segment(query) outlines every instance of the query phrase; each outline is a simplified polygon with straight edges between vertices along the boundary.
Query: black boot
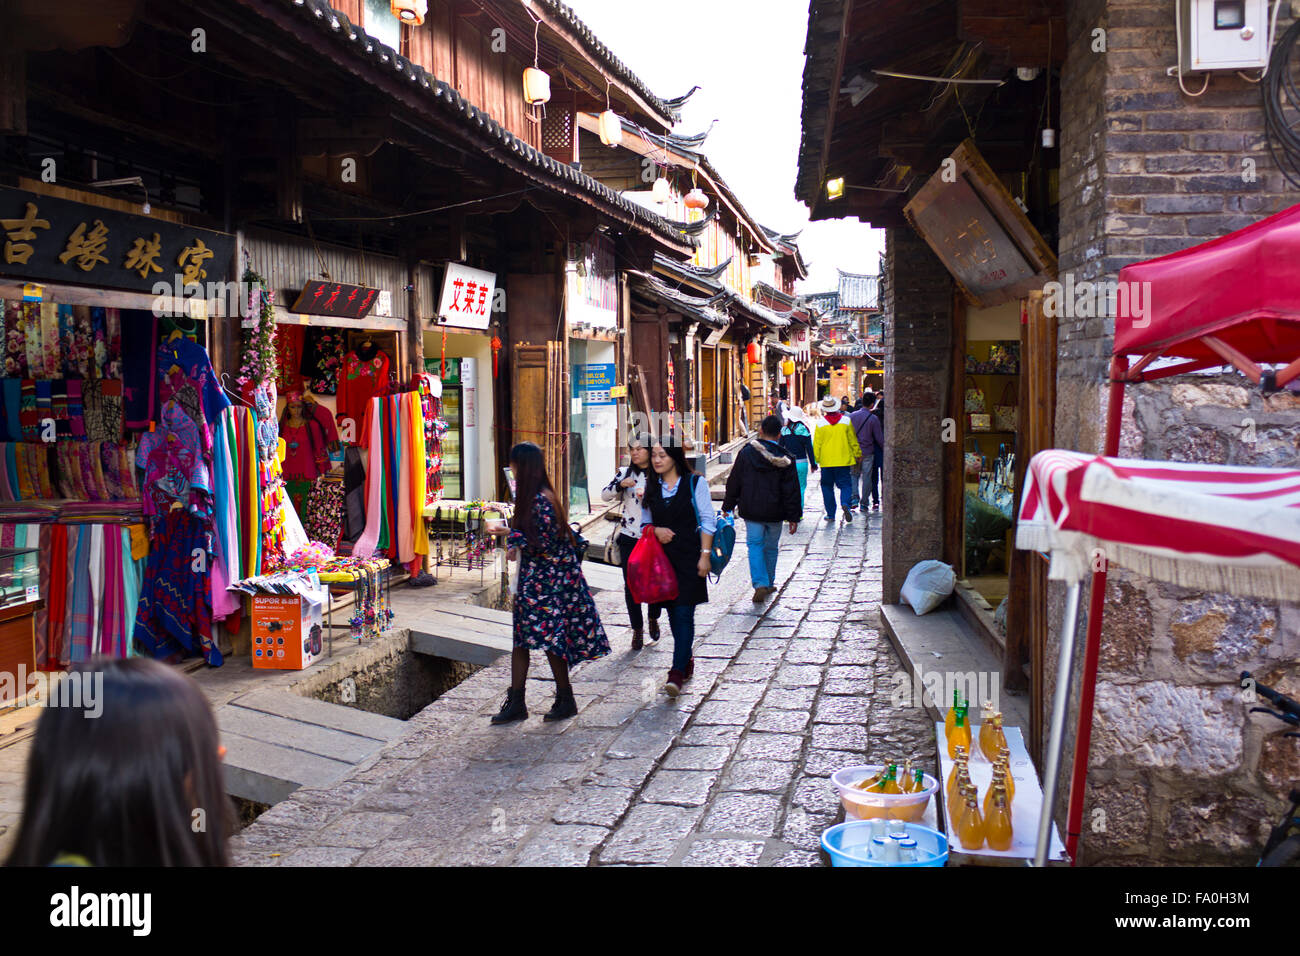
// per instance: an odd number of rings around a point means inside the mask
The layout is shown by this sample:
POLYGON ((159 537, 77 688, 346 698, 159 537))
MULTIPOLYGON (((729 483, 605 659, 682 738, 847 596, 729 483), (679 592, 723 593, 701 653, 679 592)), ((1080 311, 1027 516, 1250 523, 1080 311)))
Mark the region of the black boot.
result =
POLYGON ((648 635, 651 642, 657 642, 660 638, 660 627, 657 619, 651 619, 649 622, 649 631, 648 635))
POLYGON ((568 690, 561 690, 557 691, 555 702, 550 711, 542 717, 546 721, 551 721, 565 719, 576 716, 578 711, 571 686, 568 690))
POLYGON ((637 651, 641 650, 643 647, 643 631, 639 628, 633 628, 631 646, 632 650, 637 651))
POLYGON ((507 690, 507 696, 499 713, 491 718, 491 724, 503 724, 528 718, 528 712, 525 706, 525 693, 523 689, 516 691, 512 688, 507 690))

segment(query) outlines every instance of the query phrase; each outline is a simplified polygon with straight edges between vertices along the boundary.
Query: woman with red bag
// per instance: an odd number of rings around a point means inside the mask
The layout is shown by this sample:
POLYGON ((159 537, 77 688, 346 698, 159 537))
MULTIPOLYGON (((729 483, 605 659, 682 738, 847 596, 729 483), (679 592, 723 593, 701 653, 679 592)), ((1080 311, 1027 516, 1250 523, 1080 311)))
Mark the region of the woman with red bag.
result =
MULTIPOLYGON (((625 600, 632 631, 632 650, 638 651, 643 648, 644 619, 640 602, 635 599, 627 583, 630 557, 637 542, 641 526, 642 504, 650 470, 650 451, 653 440, 649 435, 637 434, 628 443, 629 465, 617 473, 614 478, 602 491, 603 501, 621 501, 621 524, 615 533, 625 584, 625 600)), ((660 637, 659 621, 661 606, 651 605, 649 619, 649 639, 656 643, 660 637)))
POLYGON ((519 581, 513 604, 513 642, 511 684, 501 711, 490 720, 495 725, 527 718, 525 684, 530 661, 530 648, 544 650, 556 683, 556 700, 544 720, 566 719, 578 713, 568 673, 573 665, 608 654, 611 649, 582 570, 577 544, 567 522, 567 513, 547 476, 543 452, 537 445, 526 442, 513 446, 508 460, 516 481, 516 507, 513 530, 498 526, 488 530, 494 534, 508 533, 510 557, 520 556, 519 581))
POLYGON ((656 475, 648 481, 642 509, 642 526, 653 526, 655 536, 663 547, 677 579, 678 597, 666 605, 674 643, 673 663, 662 690, 676 698, 692 675, 695 607, 708 601, 707 579, 710 569, 710 552, 716 527, 716 515, 707 483, 688 465, 682 445, 671 435, 663 439, 656 439, 651 454, 651 466, 656 475))

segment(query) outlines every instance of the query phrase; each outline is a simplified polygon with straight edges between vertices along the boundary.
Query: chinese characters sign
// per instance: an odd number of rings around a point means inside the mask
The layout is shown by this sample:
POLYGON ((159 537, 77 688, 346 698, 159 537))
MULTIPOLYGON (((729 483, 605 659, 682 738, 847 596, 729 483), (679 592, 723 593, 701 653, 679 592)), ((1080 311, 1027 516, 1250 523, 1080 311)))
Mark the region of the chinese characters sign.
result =
POLYGON ((490 323, 496 282, 495 274, 474 269, 455 263, 447 263, 438 315, 439 323, 450 326, 479 329, 486 329, 490 323))
POLYGON ((14 188, 0 187, 0 275, 54 283, 63 282, 156 292, 155 284, 166 284, 168 293, 175 287, 228 281, 235 238, 226 234, 79 203, 14 188))
POLYGON ((290 311, 298 313, 357 319, 363 318, 368 314, 378 298, 379 290, 353 285, 327 281, 311 280, 305 283, 302 291, 290 311))

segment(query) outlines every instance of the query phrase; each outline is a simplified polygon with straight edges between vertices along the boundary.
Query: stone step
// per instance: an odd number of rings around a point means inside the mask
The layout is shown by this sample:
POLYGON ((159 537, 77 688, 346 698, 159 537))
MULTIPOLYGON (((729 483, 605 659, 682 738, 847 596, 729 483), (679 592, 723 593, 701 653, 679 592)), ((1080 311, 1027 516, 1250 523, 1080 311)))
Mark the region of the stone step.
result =
POLYGON ((224 762, 227 791, 235 796, 272 805, 302 786, 322 786, 335 782, 405 731, 402 721, 303 697, 287 692, 257 691, 237 698, 215 710, 223 744, 227 750, 224 762))
POLYGON ((486 667, 503 654, 509 653, 513 649, 512 626, 498 621, 489 622, 475 617, 463 616, 450 609, 427 610, 409 621, 411 648, 414 652, 486 667))

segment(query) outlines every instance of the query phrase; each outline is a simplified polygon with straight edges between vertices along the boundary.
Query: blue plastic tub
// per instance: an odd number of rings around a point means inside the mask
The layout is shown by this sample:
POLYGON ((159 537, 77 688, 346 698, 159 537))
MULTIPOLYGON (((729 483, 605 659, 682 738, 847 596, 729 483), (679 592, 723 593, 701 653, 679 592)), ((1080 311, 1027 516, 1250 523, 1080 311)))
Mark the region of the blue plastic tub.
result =
POLYGON ((917 841, 919 861, 892 863, 868 859, 868 854, 872 833, 872 820, 852 820, 829 827, 821 836, 821 844, 830 857, 834 867, 943 867, 948 857, 948 842, 943 834, 935 830, 913 823, 905 824, 909 837, 917 841))

